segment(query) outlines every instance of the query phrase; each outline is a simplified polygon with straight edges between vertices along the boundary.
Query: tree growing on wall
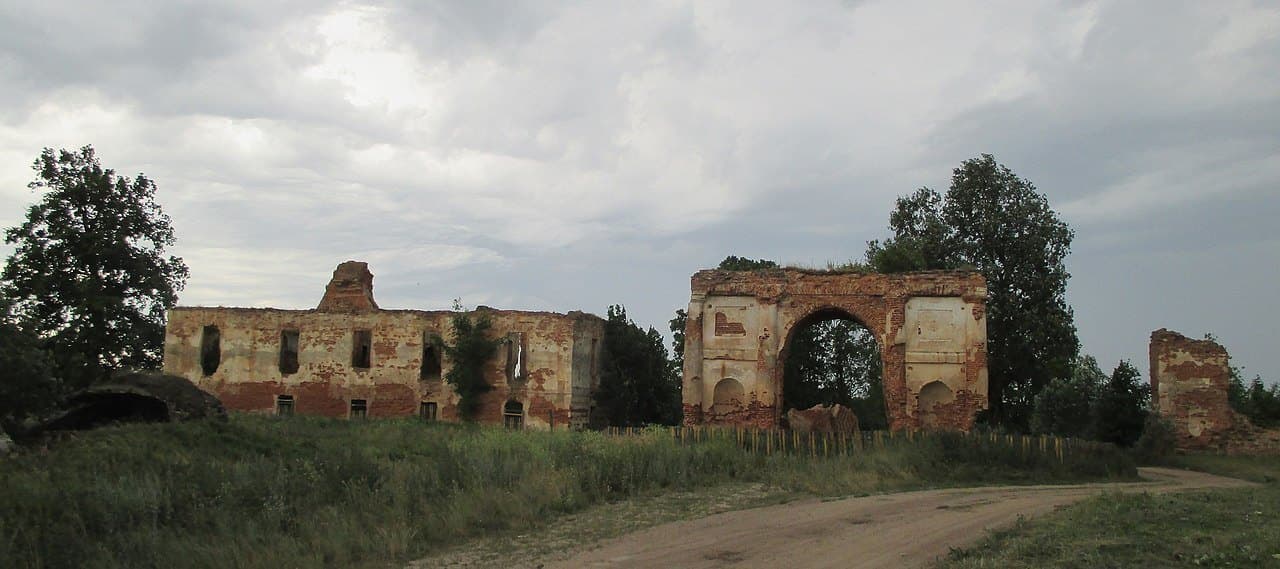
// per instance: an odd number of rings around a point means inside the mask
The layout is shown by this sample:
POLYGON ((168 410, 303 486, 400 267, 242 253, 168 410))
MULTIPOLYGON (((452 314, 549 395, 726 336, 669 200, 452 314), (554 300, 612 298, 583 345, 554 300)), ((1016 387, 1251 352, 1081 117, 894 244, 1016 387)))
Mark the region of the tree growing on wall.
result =
POLYGON ((779 267, 778 263, 772 260, 760 259, 754 259, 730 255, 721 261, 717 267, 719 270, 738 271, 748 271, 764 269, 775 269, 779 267))
POLYGON ((459 396, 458 409, 460 418, 467 421, 474 420, 482 396, 493 389, 485 378, 484 367, 504 340, 488 337, 493 324, 487 315, 481 314, 473 318, 463 310, 460 301, 454 300, 454 313, 451 318, 452 344, 437 336, 431 340, 438 345, 452 364, 444 379, 459 396))
POLYGON ((628 318, 624 307, 616 305, 608 307, 602 354, 600 384, 595 396, 598 411, 611 426, 636 426, 655 423, 662 424, 677 424, 681 418, 680 378, 669 361, 663 338, 653 327, 643 330, 628 318))
POLYGON ((1070 377, 1071 363, 1079 349, 1072 311, 1064 299, 1068 275, 1064 263, 1074 234, 1049 206, 1047 198, 1036 191, 1035 186, 996 161, 993 156, 986 154, 966 161, 953 171, 951 185, 944 197, 928 187, 900 199, 890 217, 891 239, 869 242, 866 257, 873 269, 883 272, 974 267, 986 276, 989 291, 987 300, 989 388, 992 419, 1019 431, 1028 428, 1034 398, 1052 379, 1070 377))
POLYGON ((43 194, 39 202, 28 209, 25 223, 5 230, 5 242, 16 247, 0 275, 0 289, 13 303, 11 315, 20 328, 39 339, 40 347, 52 355, 55 374, 66 388, 79 388, 120 368, 155 368, 161 364, 165 311, 174 305, 189 273, 181 258, 164 253, 176 240, 169 220, 155 200, 156 184, 142 173, 132 179, 103 168, 90 145, 75 151, 45 149, 32 165, 38 177, 28 187, 43 194))

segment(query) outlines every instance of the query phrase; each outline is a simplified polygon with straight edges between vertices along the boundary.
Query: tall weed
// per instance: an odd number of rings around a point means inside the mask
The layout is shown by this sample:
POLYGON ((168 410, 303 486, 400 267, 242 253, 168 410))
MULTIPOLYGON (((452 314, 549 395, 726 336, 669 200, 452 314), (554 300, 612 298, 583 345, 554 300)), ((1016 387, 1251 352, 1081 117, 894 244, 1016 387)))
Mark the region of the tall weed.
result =
POLYGON ((627 437, 591 432, 534 432, 400 420, 349 422, 307 417, 277 418, 242 416, 223 422, 115 426, 81 434, 44 452, 29 451, 0 462, 0 567, 341 567, 383 564, 424 554, 435 547, 487 531, 527 528, 593 504, 672 489, 688 490, 735 481, 755 481, 786 489, 824 495, 840 495, 914 487, 982 482, 1044 481, 1132 476, 1132 463, 1121 455, 1059 461, 1038 454, 1034 457, 972 437, 930 436, 845 456, 817 457, 747 452, 727 436, 685 444, 658 428, 627 437))

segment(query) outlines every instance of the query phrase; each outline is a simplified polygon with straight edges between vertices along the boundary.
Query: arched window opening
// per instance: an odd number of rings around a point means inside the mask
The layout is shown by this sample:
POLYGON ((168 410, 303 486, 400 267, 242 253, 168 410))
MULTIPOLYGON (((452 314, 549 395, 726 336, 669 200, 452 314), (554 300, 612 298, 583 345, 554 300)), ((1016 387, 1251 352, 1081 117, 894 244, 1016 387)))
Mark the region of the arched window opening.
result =
POLYGON ((523 404, 518 401, 510 400, 504 406, 504 426, 510 429, 523 429, 523 404))

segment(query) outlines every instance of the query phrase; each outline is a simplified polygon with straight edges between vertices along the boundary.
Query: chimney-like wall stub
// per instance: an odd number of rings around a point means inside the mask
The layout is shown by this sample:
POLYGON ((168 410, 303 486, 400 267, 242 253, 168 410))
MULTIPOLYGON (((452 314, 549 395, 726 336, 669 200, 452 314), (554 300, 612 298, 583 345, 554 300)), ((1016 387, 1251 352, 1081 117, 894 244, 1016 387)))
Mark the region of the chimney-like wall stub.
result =
POLYGON ((316 310, 324 312, 358 312, 375 311, 379 308, 373 297, 373 276, 365 262, 355 261, 346 261, 337 266, 316 310))

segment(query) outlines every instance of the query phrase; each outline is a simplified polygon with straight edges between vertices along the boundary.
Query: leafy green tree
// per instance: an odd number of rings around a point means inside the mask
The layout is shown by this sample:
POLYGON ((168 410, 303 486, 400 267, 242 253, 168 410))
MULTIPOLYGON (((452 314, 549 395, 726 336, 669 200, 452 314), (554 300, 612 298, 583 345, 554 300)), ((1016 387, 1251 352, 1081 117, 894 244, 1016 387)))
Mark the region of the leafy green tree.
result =
POLYGON ((988 154, 966 161, 953 171, 951 185, 945 196, 925 187, 899 200, 889 219, 893 236, 884 242, 870 241, 865 257, 876 271, 893 272, 973 267, 983 272, 989 286, 987 303, 989 386, 992 420, 1018 430, 1028 428, 1035 395, 1054 378, 1068 377, 1079 346, 1071 310, 1064 300, 1068 275, 1064 262, 1074 235, 1030 181, 1019 177, 988 154))
POLYGON ((1272 427, 1280 424, 1280 384, 1272 384, 1269 388, 1265 386, 1260 376, 1255 376, 1250 385, 1249 396, 1253 413, 1250 418, 1254 424, 1263 427, 1272 427))
POLYGON ((1244 383, 1242 371, 1239 367, 1230 366, 1230 379, 1228 391, 1228 397, 1231 407, 1237 412, 1249 418, 1254 425, 1265 427, 1280 425, 1280 384, 1275 384, 1268 388, 1260 376, 1256 376, 1248 383, 1244 383))
MULTIPOLYGON (((1280 384, 1273 384, 1269 389, 1258 374, 1246 385, 1242 368, 1235 366, 1229 366, 1228 401, 1233 410, 1249 418, 1254 425, 1265 427, 1280 425, 1280 384)), ((1218 342, 1217 336, 1207 332, 1204 339, 1218 342)))
POLYGON ((1092 355, 1083 355, 1075 359, 1072 374, 1065 378, 1055 378, 1036 396, 1031 421, 1031 431, 1038 434, 1052 434, 1069 437, 1087 437, 1091 434, 1092 409, 1108 378, 1092 355))
MULTIPOLYGON (((1249 407, 1249 391, 1244 383, 1241 370, 1236 366, 1229 366, 1228 399, 1230 406, 1236 411, 1242 414, 1248 415, 1250 410, 1249 407)), ((1206 339, 1210 338, 1211 334, 1206 334, 1206 339)))
POLYGON ((758 260, 730 255, 720 262, 717 268, 721 270, 738 271, 748 271, 764 269, 775 269, 780 267, 775 261, 760 259, 758 260))
POLYGON ((28 209, 25 224, 5 230, 5 242, 17 246, 0 275, 0 291, 13 302, 12 315, 23 330, 39 339, 42 348, 54 357, 54 374, 66 388, 79 388, 120 368, 157 368, 161 361, 166 310, 174 305, 189 273, 181 258, 164 254, 176 242, 170 221, 155 200, 156 184, 142 174, 131 180, 101 166, 90 145, 75 151, 45 149, 33 164, 37 177, 28 187, 44 193, 40 201, 28 209))
POLYGON ((898 199, 895 208, 890 214, 889 228, 895 234, 883 243, 874 240, 869 242, 865 257, 867 262, 875 271, 885 273, 957 268, 964 264, 954 242, 955 230, 944 218, 944 208, 946 203, 941 195, 929 188, 921 188, 912 194, 898 199))
POLYGON ((611 426, 637 426, 654 423, 665 424, 678 424, 682 414, 680 393, 681 381, 670 362, 663 338, 654 327, 644 331, 628 318, 624 307, 615 305, 608 308, 602 355, 601 381, 595 396, 598 411, 611 426))
POLYGON ((684 355, 687 320, 688 316, 685 309, 677 309, 674 317, 669 322, 669 328, 673 335, 672 356, 672 367, 677 376, 682 375, 683 371, 684 355))
POLYGON ((468 422, 474 420, 482 395, 494 389, 485 378, 484 367, 504 340, 489 337, 493 322, 483 312, 474 319, 462 310, 461 303, 455 299, 454 312, 451 318, 452 345, 437 336, 432 339, 450 360, 451 366, 444 378, 459 396, 458 408, 460 417, 468 422))
POLYGON ((59 392, 59 385, 53 373, 53 361, 49 354, 41 348, 41 343, 38 337, 16 325, 11 316, 8 302, 0 299, 0 379, 0 429, 11 433, 20 430, 23 420, 32 416, 38 416, 55 401, 59 392))
POLYGON ((1120 362, 1113 372, 1094 403, 1092 411, 1092 438, 1126 447, 1134 445, 1141 435, 1147 418, 1150 392, 1148 384, 1139 382, 1140 375, 1137 369, 1126 360, 1120 362))

